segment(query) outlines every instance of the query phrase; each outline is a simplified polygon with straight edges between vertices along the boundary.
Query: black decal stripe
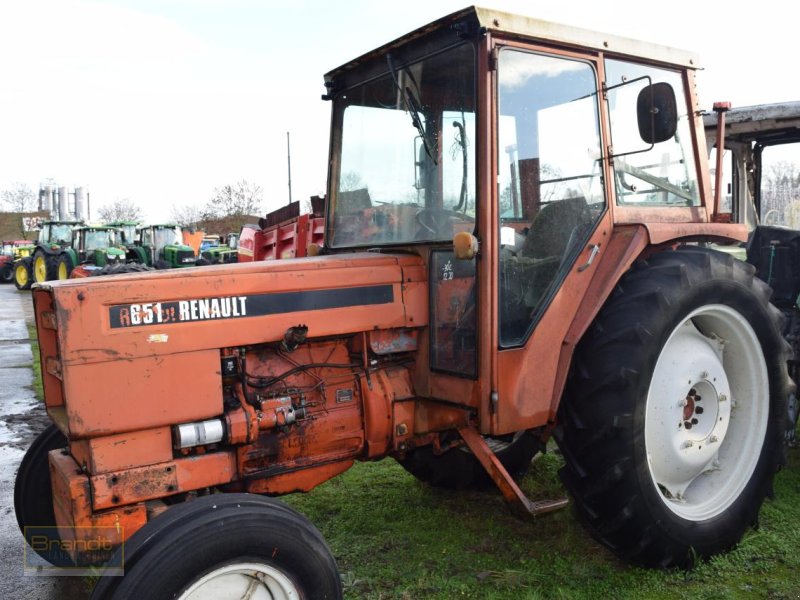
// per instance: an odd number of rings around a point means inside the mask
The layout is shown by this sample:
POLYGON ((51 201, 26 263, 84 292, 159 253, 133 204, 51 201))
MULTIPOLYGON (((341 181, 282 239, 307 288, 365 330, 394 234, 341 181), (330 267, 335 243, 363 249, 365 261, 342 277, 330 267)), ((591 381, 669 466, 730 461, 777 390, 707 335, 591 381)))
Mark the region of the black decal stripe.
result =
MULTIPOLYGON (((349 307, 386 304, 394 302, 393 285, 378 285, 352 288, 279 293, 229 297, 231 304, 236 303, 237 309, 240 305, 240 298, 245 298, 245 314, 239 314, 228 317, 189 319, 193 322, 234 318, 251 317, 349 307)), ((160 303, 166 317, 162 323, 133 323, 130 317, 132 304, 109 306, 110 328, 119 328, 138 327, 146 325, 165 325, 181 322, 178 301, 160 303)), ((200 300, 210 300, 214 298, 188 299, 187 302, 196 302, 200 300)))

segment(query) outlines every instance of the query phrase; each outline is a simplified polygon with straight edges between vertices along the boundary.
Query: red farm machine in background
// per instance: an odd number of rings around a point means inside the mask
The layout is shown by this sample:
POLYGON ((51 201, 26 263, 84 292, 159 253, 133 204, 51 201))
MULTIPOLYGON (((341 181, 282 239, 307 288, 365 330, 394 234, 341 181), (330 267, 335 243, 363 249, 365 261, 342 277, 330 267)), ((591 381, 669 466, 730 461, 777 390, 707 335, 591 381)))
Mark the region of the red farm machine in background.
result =
POLYGON ((264 261, 274 259, 297 258, 314 255, 323 244, 324 230, 324 197, 312 196, 311 201, 312 212, 300 214, 300 202, 296 201, 269 213, 258 224, 246 225, 242 228, 238 249, 238 262, 264 261), (309 249, 313 244, 313 248, 309 254, 309 249))

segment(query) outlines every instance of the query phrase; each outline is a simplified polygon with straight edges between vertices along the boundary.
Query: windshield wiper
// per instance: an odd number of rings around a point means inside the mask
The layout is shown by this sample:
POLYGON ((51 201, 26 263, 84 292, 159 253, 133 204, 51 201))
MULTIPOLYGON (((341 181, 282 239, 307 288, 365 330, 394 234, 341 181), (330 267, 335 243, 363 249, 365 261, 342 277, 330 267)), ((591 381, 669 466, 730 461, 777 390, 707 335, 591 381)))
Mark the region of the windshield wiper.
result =
POLYGON ((423 123, 421 117, 422 110, 418 100, 411 89, 407 86, 401 86, 397 77, 397 73, 392 60, 391 54, 387 54, 387 62, 392 79, 396 89, 400 92, 404 103, 412 119, 412 123, 421 137, 425 151, 435 166, 439 163, 432 148, 433 144, 429 140, 423 123))

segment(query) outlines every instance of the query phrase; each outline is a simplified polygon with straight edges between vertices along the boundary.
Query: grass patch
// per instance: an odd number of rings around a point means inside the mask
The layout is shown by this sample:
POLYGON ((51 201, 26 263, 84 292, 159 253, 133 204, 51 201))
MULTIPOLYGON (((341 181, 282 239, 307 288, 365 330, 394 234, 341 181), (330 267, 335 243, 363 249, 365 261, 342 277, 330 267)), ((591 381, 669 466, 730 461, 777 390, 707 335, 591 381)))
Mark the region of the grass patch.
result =
POLYGON ((42 402, 44 402, 44 397, 41 368, 39 347, 37 331, 35 325, 28 325, 29 337, 33 359, 32 362, 33 382, 32 387, 37 398, 42 402))
MULTIPOLYGON (((515 519, 496 492, 446 492, 421 484, 390 459, 375 463, 360 463, 341 476, 307 493, 288 496, 283 499, 307 516, 322 531, 338 562, 348 599, 382 600, 479 598, 498 599, 699 599, 797 598, 800 593, 800 478, 800 451, 792 449, 789 464, 776 478, 776 500, 764 503, 758 529, 750 531, 736 549, 688 572, 647 570, 626 565, 593 540, 575 520, 569 508, 528 522, 515 519)), ((520 484, 531 497, 556 497, 564 493, 556 477, 561 458, 555 453, 540 457, 520 484)))

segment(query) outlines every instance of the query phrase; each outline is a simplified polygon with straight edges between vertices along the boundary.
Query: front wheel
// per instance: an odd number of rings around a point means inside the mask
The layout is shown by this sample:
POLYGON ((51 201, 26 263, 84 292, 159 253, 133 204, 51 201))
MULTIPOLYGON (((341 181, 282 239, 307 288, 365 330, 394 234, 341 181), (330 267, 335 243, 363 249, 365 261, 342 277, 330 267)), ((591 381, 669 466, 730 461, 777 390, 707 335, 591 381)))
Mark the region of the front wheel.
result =
POLYGON ((50 451, 66 447, 68 442, 65 435, 52 423, 34 440, 21 461, 15 480, 14 491, 14 507, 18 525, 26 540, 39 555, 51 564, 59 566, 70 566, 73 561, 53 538, 58 536, 55 517, 48 456, 50 451), (42 548, 41 544, 33 544, 32 536, 48 535, 51 541, 42 548))
POLYGON ((755 277, 752 266, 700 247, 660 253, 640 262, 624 277, 576 352, 571 381, 559 412, 560 428, 556 435, 567 462, 561 477, 574 498, 577 514, 597 539, 628 560, 648 566, 691 566, 696 557, 705 557, 731 549, 754 522, 782 459, 788 378, 784 342, 780 334, 780 313, 768 303, 770 289, 755 277))
POLYGON ((14 280, 13 265, 10 263, 4 263, 0 268, 0 282, 5 283, 10 283, 14 280))
POLYGON ((32 284, 32 260, 29 256, 24 258, 20 259, 14 263, 14 281, 15 285, 18 290, 29 290, 32 284))
POLYGON ((194 600, 210 598, 217 600, 251 598, 336 600, 343 596, 336 564, 321 534, 303 516, 277 500, 249 494, 214 494, 172 507, 149 522, 132 536, 111 560, 111 564, 121 564, 120 553, 124 551, 125 577, 102 576, 92 595, 92 600, 114 600, 132 598, 194 600))

